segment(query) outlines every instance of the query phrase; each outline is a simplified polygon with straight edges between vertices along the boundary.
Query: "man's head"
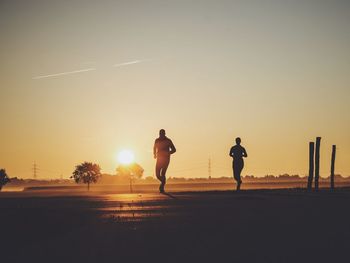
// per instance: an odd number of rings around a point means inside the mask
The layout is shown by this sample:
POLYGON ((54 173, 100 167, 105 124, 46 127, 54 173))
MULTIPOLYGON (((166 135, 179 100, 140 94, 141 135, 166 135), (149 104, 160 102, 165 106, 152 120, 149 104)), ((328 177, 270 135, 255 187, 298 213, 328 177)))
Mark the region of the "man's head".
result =
POLYGON ((159 132, 159 136, 162 138, 164 138, 166 133, 165 132, 164 128, 163 130, 162 128, 159 132))
POLYGON ((237 145, 240 145, 241 143, 241 138, 239 137, 238 136, 235 140, 237 145))

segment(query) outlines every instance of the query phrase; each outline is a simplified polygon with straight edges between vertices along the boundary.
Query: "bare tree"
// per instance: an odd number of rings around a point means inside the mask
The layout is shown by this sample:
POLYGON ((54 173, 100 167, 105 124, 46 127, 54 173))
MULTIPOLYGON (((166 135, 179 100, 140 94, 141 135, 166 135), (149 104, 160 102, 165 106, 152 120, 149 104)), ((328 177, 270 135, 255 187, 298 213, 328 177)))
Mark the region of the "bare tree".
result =
POLYGON ((100 177, 101 176, 100 167, 99 165, 89 162, 85 162, 81 164, 76 166, 76 168, 71 177, 72 178, 74 179, 76 183, 81 183, 87 184, 88 191, 90 188, 90 184, 92 183, 96 183, 100 177))

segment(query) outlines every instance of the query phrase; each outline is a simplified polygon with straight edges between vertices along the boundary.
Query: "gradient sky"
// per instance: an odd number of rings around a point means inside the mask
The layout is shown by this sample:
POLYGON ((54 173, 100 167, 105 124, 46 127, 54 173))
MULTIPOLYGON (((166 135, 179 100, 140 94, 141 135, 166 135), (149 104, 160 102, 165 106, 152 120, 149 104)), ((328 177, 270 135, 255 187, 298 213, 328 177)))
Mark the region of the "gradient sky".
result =
POLYGON ((350 1, 343 0, 287 1, 276 0, 208 1, 154 0, 96 1, 88 0, 64 1, 0 0, 0 116, 1 120, 0 139, 0 168, 6 168, 11 177, 32 177, 31 166, 35 160, 40 168, 39 178, 69 177, 76 164, 85 160, 100 163, 103 172, 114 173, 117 163, 115 156, 119 150, 127 148, 135 152, 137 162, 144 167, 146 176, 153 174, 152 146, 160 128, 164 128, 179 150, 173 157, 167 176, 186 177, 206 177, 208 158, 212 160, 212 177, 231 176, 231 161, 228 154, 236 136, 240 136, 249 156, 243 174, 259 175, 289 173, 306 175, 308 170, 308 142, 318 136, 322 136, 321 155, 321 176, 329 176, 331 144, 338 145, 336 172, 345 175, 350 174, 350 1), (81 70, 87 71, 64 75, 40 78, 42 76, 81 70), (128 65, 112 66, 137 60, 141 62, 128 65))

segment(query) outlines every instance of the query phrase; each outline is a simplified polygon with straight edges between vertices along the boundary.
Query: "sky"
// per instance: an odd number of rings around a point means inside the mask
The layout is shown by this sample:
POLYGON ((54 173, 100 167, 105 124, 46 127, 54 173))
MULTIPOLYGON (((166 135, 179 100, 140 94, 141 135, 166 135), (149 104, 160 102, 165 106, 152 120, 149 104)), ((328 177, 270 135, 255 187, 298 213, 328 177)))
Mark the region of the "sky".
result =
POLYGON ((36 0, 0 0, 0 120, 0 167, 5 168, 11 177, 31 178, 33 162, 38 164, 38 178, 46 179, 69 178, 76 165, 84 161, 97 162, 105 173, 114 173, 118 163, 116 156, 122 149, 131 149, 135 154, 135 160, 145 168, 145 177, 154 175, 153 144, 160 128, 164 128, 176 147, 168 172, 170 177, 208 177, 208 159, 211 158, 212 177, 231 176, 231 160, 228 153, 236 137, 240 137, 248 153, 243 174, 260 176, 284 173, 306 175, 308 171, 308 143, 321 135, 321 176, 329 176, 332 143, 337 145, 336 173, 350 176, 350 2, 343 0, 324 1, 260 0, 231 1, 215 0, 182 1, 154 0, 96 1, 88 0, 58 1, 36 0))

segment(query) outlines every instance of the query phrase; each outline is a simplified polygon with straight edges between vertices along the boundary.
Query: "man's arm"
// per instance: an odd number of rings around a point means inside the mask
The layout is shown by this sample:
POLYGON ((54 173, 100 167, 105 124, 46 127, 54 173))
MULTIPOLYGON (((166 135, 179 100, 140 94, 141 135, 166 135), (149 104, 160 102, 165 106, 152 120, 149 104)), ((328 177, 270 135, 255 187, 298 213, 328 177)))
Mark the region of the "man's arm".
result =
POLYGON ((230 157, 234 157, 233 147, 231 147, 229 154, 230 157))
POLYGON ((248 157, 247 153, 245 149, 246 148, 243 148, 243 152, 242 156, 244 157, 248 157))
POLYGON ((170 154, 172 154, 176 152, 176 149, 172 141, 170 139, 170 154))
POLYGON ((155 140, 153 150, 154 159, 158 158, 157 157, 157 148, 156 144, 157 140, 156 142, 155 140))

